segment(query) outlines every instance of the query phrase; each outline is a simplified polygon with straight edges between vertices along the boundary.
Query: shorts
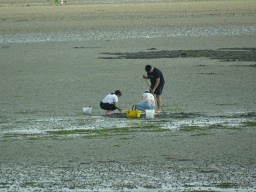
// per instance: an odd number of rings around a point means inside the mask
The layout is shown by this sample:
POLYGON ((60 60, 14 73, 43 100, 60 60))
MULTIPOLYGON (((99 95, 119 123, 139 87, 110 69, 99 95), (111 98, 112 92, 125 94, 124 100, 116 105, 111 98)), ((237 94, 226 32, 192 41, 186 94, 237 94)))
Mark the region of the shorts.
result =
MULTIPOLYGON (((156 89, 154 93, 154 94, 159 95, 161 95, 164 87, 164 83, 163 85, 159 85, 156 89)), ((151 89, 153 89, 152 86, 151 89)), ((154 87, 154 86, 153 85, 153 87, 154 87)))

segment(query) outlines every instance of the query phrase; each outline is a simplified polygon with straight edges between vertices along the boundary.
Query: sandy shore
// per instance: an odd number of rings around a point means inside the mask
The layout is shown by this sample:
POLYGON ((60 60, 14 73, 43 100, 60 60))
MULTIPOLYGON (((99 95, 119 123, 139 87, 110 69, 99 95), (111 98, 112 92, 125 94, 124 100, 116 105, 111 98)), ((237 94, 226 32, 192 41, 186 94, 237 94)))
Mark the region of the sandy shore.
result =
MULTIPOLYGON (((198 190, 221 191, 255 191, 255 164, 256 146, 255 133, 256 83, 255 72, 256 68, 255 1, 233 1, 207 1, 111 4, 72 4, 36 6, 0 6, 0 93, 0 166, 0 186, 3 191, 49 190, 58 191, 115 191, 175 191, 198 190), (110 117, 103 116, 103 112, 99 107, 100 100, 107 94, 117 89, 121 90, 123 94, 118 103, 126 110, 131 109, 132 105, 139 102, 141 93, 147 88, 147 83, 142 78, 146 64, 154 65, 163 71, 166 81, 162 99, 164 112, 153 119, 145 119, 145 113, 138 119, 127 119, 125 112, 117 112, 110 117), (92 115, 83 115, 82 106, 93 106, 92 115)), ((12 1, 18 4, 25 1, 12 1)), ((41 3, 36 0, 30 3, 41 3)))
POLYGON ((245 0, 244 1, 238 0, 234 0, 230 1, 202 1, 180 2, 145 3, 111 4, 98 4, 51 6, 14 7, 0 7, 0 20, 4 21, 4 25, 1 25, 1 31, 8 33, 17 31, 21 32, 46 31, 71 30, 69 31, 88 29, 95 29, 99 28, 106 29, 110 28, 137 27, 142 27, 177 26, 188 26, 186 25, 196 26, 230 24, 236 25, 241 23, 248 24, 255 23, 255 1, 245 0))

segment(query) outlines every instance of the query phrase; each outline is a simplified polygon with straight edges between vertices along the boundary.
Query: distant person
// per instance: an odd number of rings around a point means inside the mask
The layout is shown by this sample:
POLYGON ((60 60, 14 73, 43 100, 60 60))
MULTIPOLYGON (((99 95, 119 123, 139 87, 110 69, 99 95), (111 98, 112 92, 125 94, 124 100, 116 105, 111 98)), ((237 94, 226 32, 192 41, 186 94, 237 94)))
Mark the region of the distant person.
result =
POLYGON ((163 73, 157 68, 150 65, 146 65, 145 68, 146 73, 147 71, 147 76, 143 75, 143 78, 146 79, 150 79, 151 83, 151 93, 156 95, 157 103, 157 113, 160 113, 161 105, 161 97, 165 82, 163 75, 163 73))
POLYGON ((118 101, 118 99, 122 94, 120 90, 116 90, 115 93, 113 93, 106 95, 103 99, 100 104, 100 107, 105 110, 106 110, 106 115, 111 115, 111 111, 113 111, 117 109, 120 111, 123 109, 121 108, 117 105, 118 101))
POLYGON ((141 96, 141 103, 137 104, 136 103, 135 109, 137 110, 141 110, 145 112, 145 110, 150 109, 154 109, 155 107, 155 102, 154 95, 152 93, 151 94, 149 90, 146 90, 141 96))

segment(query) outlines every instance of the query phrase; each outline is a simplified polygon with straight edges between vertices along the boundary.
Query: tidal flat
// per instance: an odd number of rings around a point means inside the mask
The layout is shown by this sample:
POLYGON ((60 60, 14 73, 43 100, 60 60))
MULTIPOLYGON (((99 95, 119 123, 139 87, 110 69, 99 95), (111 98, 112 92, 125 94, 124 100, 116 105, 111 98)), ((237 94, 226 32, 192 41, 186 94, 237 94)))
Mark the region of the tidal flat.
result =
POLYGON ((255 48, 256 43, 255 0, 188 1, 113 1, 67 1, 62 5, 49 1, 10 0, 1 2, 0 9, 0 163, 0 191, 226 191, 255 191, 256 119, 255 111, 256 107, 255 48), (156 67, 163 71, 166 82, 162 97, 162 112, 151 119, 146 119, 144 112, 139 119, 127 119, 125 110, 131 110, 133 105, 140 102, 141 95, 148 87, 147 83, 142 77, 148 64, 156 67), (100 109, 99 104, 103 97, 119 88, 123 94, 118 103, 124 109, 121 113, 115 112, 110 116, 104 116, 104 111, 100 109), (92 105, 92 112, 89 116, 83 114, 82 108, 92 105))

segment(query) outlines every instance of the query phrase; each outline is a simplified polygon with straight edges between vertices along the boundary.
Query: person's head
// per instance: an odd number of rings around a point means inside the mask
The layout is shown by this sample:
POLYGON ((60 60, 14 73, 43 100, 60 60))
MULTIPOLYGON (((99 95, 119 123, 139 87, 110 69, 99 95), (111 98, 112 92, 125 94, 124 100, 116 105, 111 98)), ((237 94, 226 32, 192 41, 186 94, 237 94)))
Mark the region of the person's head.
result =
POLYGON ((145 70, 147 72, 151 72, 152 68, 152 66, 150 65, 146 65, 145 70))
POLYGON ((122 94, 120 90, 116 90, 115 92, 115 96, 116 94, 119 98, 122 94))

